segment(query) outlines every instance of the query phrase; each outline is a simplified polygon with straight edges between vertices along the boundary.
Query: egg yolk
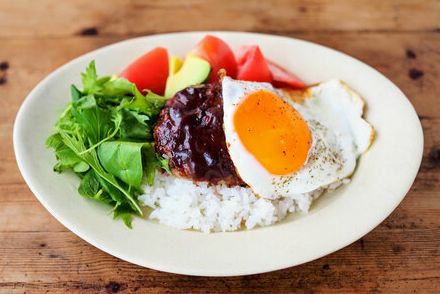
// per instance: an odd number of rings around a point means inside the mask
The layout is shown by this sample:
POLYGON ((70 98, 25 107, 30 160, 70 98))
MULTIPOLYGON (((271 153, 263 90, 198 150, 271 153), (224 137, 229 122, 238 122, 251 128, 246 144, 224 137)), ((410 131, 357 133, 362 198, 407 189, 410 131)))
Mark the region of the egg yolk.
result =
POLYGON ((300 114, 290 105, 274 93, 264 90, 260 90, 247 95, 238 106, 234 114, 233 121, 234 127, 243 145, 269 173, 277 175, 285 175, 296 171, 304 165, 311 145, 311 133, 305 121, 300 114))

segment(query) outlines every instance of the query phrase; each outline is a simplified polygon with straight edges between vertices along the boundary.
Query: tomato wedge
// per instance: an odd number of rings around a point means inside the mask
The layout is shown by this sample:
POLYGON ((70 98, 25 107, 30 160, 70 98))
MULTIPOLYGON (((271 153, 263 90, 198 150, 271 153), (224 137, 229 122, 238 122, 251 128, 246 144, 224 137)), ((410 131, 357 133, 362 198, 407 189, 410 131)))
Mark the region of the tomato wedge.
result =
POLYGON ((119 76, 126 79, 135 84, 139 91, 148 90, 160 95, 164 94, 167 78, 169 73, 168 54, 166 49, 161 47, 157 47, 138 58, 124 69, 119 76))
POLYGON ((261 82, 272 82, 272 75, 270 71, 267 63, 263 55, 258 46, 242 46, 237 53, 238 69, 237 79, 242 80, 261 82))
POLYGON ((192 53, 197 56, 208 61, 212 69, 209 78, 210 83, 218 79, 217 74, 220 69, 225 69, 228 76, 235 78, 237 74, 237 63, 234 55, 232 51, 228 45, 221 39, 211 35, 206 35, 196 46, 193 50, 192 53))
POLYGON ((269 69, 271 72, 273 79, 272 84, 276 87, 289 87, 295 89, 304 89, 307 85, 302 81, 295 75, 287 71, 287 70, 271 61, 266 59, 269 69))

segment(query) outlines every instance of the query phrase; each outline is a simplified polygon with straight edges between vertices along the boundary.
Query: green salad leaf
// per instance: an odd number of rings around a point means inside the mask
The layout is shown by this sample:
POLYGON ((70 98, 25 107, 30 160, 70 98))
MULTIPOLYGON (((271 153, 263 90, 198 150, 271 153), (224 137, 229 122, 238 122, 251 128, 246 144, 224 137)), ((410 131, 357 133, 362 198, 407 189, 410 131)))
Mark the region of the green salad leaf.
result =
POLYGON ((102 165, 105 169, 130 186, 140 189, 143 174, 142 161, 142 155, 141 150, 144 145, 149 143, 142 143, 118 141, 111 141, 109 142, 105 142, 100 145, 98 149, 98 157, 102 165))
POLYGON ((78 190, 79 194, 86 197, 110 204, 114 201, 111 198, 103 189, 100 183, 99 177, 94 170, 89 170, 84 176, 81 180, 78 190))
POLYGON ((82 96, 82 94, 75 85, 71 85, 70 89, 71 91, 71 97, 73 102, 78 101, 82 96))
POLYGON ((119 128, 119 135, 121 139, 127 139, 138 140, 142 142, 152 139, 152 130, 149 124, 149 116, 145 114, 135 111, 124 109, 120 109, 121 120, 121 124, 119 128))
MULTIPOLYGON (((138 212, 142 216, 142 212, 137 202, 134 198, 130 193, 130 191, 119 184, 114 175, 106 171, 102 166, 98 158, 97 153, 95 149, 87 149, 79 133, 75 134, 70 134, 60 129, 60 134, 62 138, 64 143, 79 157, 89 165, 101 179, 105 181, 106 185, 108 186, 108 190, 113 188, 119 191, 117 195, 114 200, 119 203, 120 202, 128 202, 132 207, 134 212, 138 212), (126 196, 125 200, 122 196, 126 196)), ((114 194, 109 194, 112 196, 114 194)))
POLYGON ((71 100, 55 125, 56 133, 47 138, 46 145, 54 150, 57 161, 54 167, 54 171, 59 172, 70 170, 77 174, 81 179, 78 189, 80 195, 108 205, 113 206, 113 216, 122 220, 131 229, 132 215, 143 215, 137 199, 143 183, 152 185, 156 170, 161 169, 169 172, 168 161, 155 153, 152 143, 152 129, 159 113, 165 102, 164 98, 151 92, 141 93, 134 84, 125 79, 107 76, 98 77, 94 60, 81 75, 82 79, 83 89, 79 89, 74 85, 70 86, 71 100))
POLYGON ((143 154, 143 158, 146 174, 146 181, 148 185, 153 185, 155 172, 156 169, 162 169, 168 172, 169 173, 171 173, 170 168, 169 170, 168 160, 164 158, 159 156, 155 153, 154 149, 151 145, 146 147, 142 148, 143 154))

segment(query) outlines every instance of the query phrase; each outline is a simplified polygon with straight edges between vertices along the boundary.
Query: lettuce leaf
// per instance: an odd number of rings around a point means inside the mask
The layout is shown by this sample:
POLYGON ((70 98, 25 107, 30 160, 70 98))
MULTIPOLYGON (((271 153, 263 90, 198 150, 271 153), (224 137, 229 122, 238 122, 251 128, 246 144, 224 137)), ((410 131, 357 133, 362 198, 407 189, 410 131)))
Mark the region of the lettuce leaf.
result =
POLYGON ((148 143, 142 143, 118 141, 109 141, 101 144, 98 149, 98 157, 105 170, 112 174, 130 186, 140 190, 143 176, 142 157, 141 149, 148 143))
POLYGON ((83 87, 81 91, 75 84, 70 86, 71 101, 59 118, 55 126, 56 132, 46 140, 46 146, 53 149, 57 160, 54 169, 57 173, 70 170, 76 173, 81 179, 78 189, 80 195, 113 207, 113 217, 122 220, 131 229, 132 215, 143 215, 137 197, 141 190, 142 182, 152 185, 157 168, 169 171, 168 161, 155 153, 152 143, 152 130, 158 115, 166 100, 162 97, 151 92, 141 93, 134 84, 125 79, 106 76, 98 77, 95 64, 93 60, 81 75, 83 87))

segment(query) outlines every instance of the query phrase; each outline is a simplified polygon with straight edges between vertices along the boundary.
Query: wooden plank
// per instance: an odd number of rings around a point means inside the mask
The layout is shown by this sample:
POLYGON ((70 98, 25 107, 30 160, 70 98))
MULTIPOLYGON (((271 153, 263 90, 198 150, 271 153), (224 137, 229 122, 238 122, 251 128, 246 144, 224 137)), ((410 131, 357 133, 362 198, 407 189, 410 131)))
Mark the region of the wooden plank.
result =
POLYGON ((53 217, 44 208, 35 198, 31 201, 21 202, 10 201, 12 202, 1 202, 0 209, 0 219, 1 223, 0 232, 16 232, 20 231, 25 232, 36 232, 59 231, 67 231, 67 229, 63 226, 53 217))
POLYGON ((36 199, 29 189, 27 185, 20 179, 20 183, 14 184, 10 184, 2 183, 0 186, 0 195, 2 195, 0 198, 0 205, 4 202, 32 202, 36 200, 36 199))
POLYGON ((309 1, 293 0, 257 1, 259 0, 241 1, 228 0, 220 1, 212 1, 192 0, 180 1, 166 0, 162 1, 122 0, 112 1, 111 5, 105 1, 92 1, 82 0, 68 1, 61 5, 55 0, 30 1, 22 0, 8 0, 0 2, 0 37, 22 38, 27 37, 51 37, 70 36, 80 34, 125 35, 139 35, 172 31, 201 30, 235 30, 284 33, 312 31, 323 31, 327 32, 340 31, 406 31, 410 32, 429 31, 436 31, 440 28, 439 17, 440 3, 435 0, 416 1, 412 0, 394 0, 390 1, 372 0, 362 0, 358 1, 344 0, 335 1, 317 0, 309 1), (21 16, 30 15, 24 22, 21 16))
POLYGON ((147 2, 140 0, 136 0, 132 2, 135 9, 130 9, 128 17, 131 21, 127 23, 128 32, 138 34, 152 29, 156 32, 162 32, 163 22, 167 19, 167 29, 172 31, 199 30, 237 30, 265 32, 280 32, 284 33, 312 31, 432 31, 439 22, 438 15, 440 4, 436 1, 430 1, 423 3, 409 0, 399 1, 362 0, 358 1, 345 0, 331 1, 319 0, 307 1, 291 1, 287 0, 271 1, 235 1, 231 0, 221 1, 186 1, 180 5, 176 5, 174 1, 165 1, 147 2), (138 18, 150 20, 142 29, 136 28, 138 18), (415 23, 413 15, 420 15, 415 23), (188 18, 195 20, 194 22, 188 22, 188 18))
POLYGON ((322 291, 330 290, 343 292, 361 290, 367 288, 380 290, 391 289, 408 289, 408 285, 423 283, 426 290, 433 289, 439 278, 440 262, 437 243, 432 240, 434 229, 417 230, 418 234, 414 235, 414 229, 396 229, 390 230, 383 226, 382 227, 341 251, 302 266, 275 272, 269 275, 256 275, 247 277, 215 278, 208 279, 166 274, 142 268, 119 260, 85 244, 82 240, 67 232, 41 233, 0 233, 0 238, 7 241, 0 245, 0 264, 7 264, 7 271, 0 271, 0 288, 9 289, 25 284, 27 289, 32 290, 43 289, 47 287, 53 290, 60 290, 66 287, 83 291, 94 291, 103 290, 111 281, 130 292, 137 288, 143 291, 158 288, 164 291, 208 291, 221 292, 231 288, 238 290, 251 289, 280 292, 299 288, 306 292, 318 289, 322 291), (203 285, 198 285, 197 281, 203 281, 203 285))

